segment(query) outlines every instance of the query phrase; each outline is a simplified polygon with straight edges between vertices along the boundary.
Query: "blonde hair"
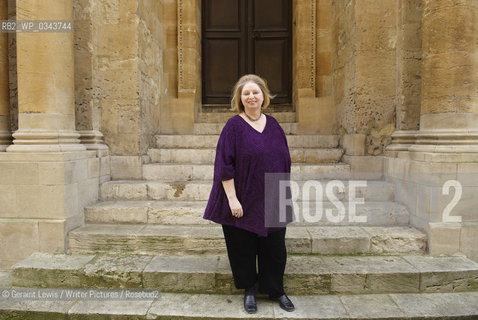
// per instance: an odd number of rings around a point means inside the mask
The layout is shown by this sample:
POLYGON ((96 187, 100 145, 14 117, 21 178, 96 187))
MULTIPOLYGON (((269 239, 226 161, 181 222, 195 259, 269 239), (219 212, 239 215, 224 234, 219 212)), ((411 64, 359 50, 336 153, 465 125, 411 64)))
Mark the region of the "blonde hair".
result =
POLYGON ((270 105, 270 100, 274 98, 275 96, 271 94, 268 88, 265 80, 258 76, 254 74, 246 74, 239 79, 234 86, 232 93, 231 106, 231 110, 235 111, 239 113, 244 111, 244 107, 241 100, 241 96, 243 88, 247 82, 252 82, 258 85, 262 92, 264 97, 262 108, 265 109, 270 105))

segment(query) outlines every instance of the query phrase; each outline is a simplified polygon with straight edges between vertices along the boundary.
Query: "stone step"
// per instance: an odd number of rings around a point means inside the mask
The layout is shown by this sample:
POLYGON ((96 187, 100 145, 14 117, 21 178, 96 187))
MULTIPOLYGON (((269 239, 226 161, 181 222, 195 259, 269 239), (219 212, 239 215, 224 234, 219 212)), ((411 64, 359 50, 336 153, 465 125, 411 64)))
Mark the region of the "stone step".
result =
MULTIPOLYGON (((156 142, 156 146, 158 149, 173 148, 185 148, 198 149, 202 148, 215 149, 220 135, 156 135, 155 138, 156 142)), ((339 141, 340 137, 337 135, 288 135, 287 138, 289 148, 320 148, 324 149, 337 148, 339 145, 339 141)))
MULTIPOLYGON (((36 253, 14 265, 11 272, 12 283, 14 287, 80 288, 155 288, 163 292, 183 293, 240 294, 242 290, 235 289, 227 255, 154 255, 75 255, 36 253)), ((350 294, 419 293, 437 293, 478 291, 478 263, 463 257, 397 256, 380 257, 376 256, 299 256, 289 255, 284 276, 284 288, 287 293, 293 295, 350 294)))
POLYGON ((11 287, 10 271, 0 271, 0 288, 4 288, 11 287))
MULTIPOLYGON (((189 253, 206 254, 223 254, 226 250, 221 226, 217 225, 158 225, 136 224, 106 224, 87 224, 69 232, 69 248, 72 253, 123 253, 154 254, 163 253, 168 254, 189 253)), ((287 229, 286 243, 290 254, 381 254, 385 255, 396 254, 422 254, 426 249, 426 235, 420 231, 407 227, 373 227, 345 226, 341 227, 291 226, 287 229)))
MULTIPOLYGON (((166 149, 148 149, 148 155, 153 163, 174 163, 178 164, 182 163, 203 164, 213 164, 215 159, 215 149, 211 148, 193 149, 194 148, 183 149, 170 148, 166 149)), ((328 149, 306 148, 290 148, 291 161, 294 163, 331 163, 340 161, 344 152, 343 149, 328 149)))
MULTIPOLYGON (((201 112, 198 114, 197 121, 199 123, 226 123, 228 119, 238 114, 234 112, 201 112)), ((296 112, 265 112, 272 116, 280 123, 292 123, 296 121, 296 112)))
POLYGON ((391 319, 411 320, 478 319, 478 292, 462 292, 458 293, 412 293, 357 295, 329 295, 289 296, 297 309, 292 313, 281 310, 278 304, 263 297, 258 297, 258 312, 252 315, 245 312, 243 308, 243 297, 238 295, 179 294, 175 293, 160 293, 160 300, 93 300, 47 301, 18 301, 0 300, 0 319, 82 319, 86 320, 109 319, 157 319, 220 320, 229 319, 248 320, 257 318, 264 320, 286 319, 307 320, 368 320, 391 319))
MULTIPOLYGON (((164 181, 153 181, 139 180, 135 181, 125 180, 119 181, 109 181, 101 185, 99 194, 101 200, 185 200, 189 201, 204 200, 208 200, 212 184, 212 180, 198 181, 174 181, 170 182, 164 181)), ((348 200, 351 194, 358 198, 364 198, 364 201, 394 201, 394 184, 384 181, 378 181, 370 180, 366 181, 366 187, 356 187, 353 189, 349 188, 349 182, 344 181, 344 191, 335 193, 339 200, 348 200)), ((297 192, 299 200, 303 200, 305 191, 304 185, 305 181, 296 181, 298 188, 297 192)), ((325 191, 330 181, 316 181, 325 191)), ((310 201, 314 199, 314 195, 309 196, 310 201)))
MULTIPOLYGON (((182 201, 160 200, 117 200, 100 202, 94 205, 85 207, 85 221, 92 223, 131 223, 176 225, 195 225, 208 223, 202 217, 208 201, 182 201)), ((409 222, 409 214, 406 207, 394 202, 378 201, 370 201, 363 204, 354 205, 345 200, 335 203, 329 202, 297 201, 294 210, 296 220, 292 225, 309 226, 390 226, 406 226, 409 222)))
MULTIPOLYGON (((225 125, 225 122, 221 123, 194 123, 194 134, 199 135, 219 135, 225 125)), ((280 124, 286 135, 294 135, 298 134, 298 123, 292 122, 282 122, 280 124)))
MULTIPOLYGON (((161 163, 143 164, 143 179, 148 180, 184 181, 199 180, 209 180, 213 178, 213 164, 189 164, 161 163)), ((312 179, 316 180, 327 179, 349 179, 351 175, 350 165, 342 163, 314 164, 302 163, 293 163, 291 169, 291 179, 296 180, 307 180, 312 179)))

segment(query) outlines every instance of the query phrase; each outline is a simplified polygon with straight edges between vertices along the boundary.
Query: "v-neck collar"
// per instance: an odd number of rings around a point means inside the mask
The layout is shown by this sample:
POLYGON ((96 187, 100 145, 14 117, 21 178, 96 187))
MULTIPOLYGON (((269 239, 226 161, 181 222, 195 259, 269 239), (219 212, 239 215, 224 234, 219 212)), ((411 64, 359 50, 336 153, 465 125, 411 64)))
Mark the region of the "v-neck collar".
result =
POLYGON ((269 122, 267 118, 267 116, 265 113, 264 115, 266 118, 266 122, 262 131, 259 131, 255 128, 248 122, 239 114, 237 116, 243 120, 246 124, 249 127, 259 134, 263 134, 266 129, 269 122))

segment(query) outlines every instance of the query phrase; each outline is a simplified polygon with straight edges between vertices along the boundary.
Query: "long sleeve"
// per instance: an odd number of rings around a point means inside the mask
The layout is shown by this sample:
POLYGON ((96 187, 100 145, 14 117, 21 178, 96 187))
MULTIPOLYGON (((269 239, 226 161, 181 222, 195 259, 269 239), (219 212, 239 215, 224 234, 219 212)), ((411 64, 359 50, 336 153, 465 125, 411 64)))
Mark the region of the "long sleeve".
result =
POLYGON ((235 168, 236 152, 235 139, 234 128, 228 123, 224 128, 219 138, 217 146, 214 167, 214 181, 223 181, 233 179, 235 175, 235 168))

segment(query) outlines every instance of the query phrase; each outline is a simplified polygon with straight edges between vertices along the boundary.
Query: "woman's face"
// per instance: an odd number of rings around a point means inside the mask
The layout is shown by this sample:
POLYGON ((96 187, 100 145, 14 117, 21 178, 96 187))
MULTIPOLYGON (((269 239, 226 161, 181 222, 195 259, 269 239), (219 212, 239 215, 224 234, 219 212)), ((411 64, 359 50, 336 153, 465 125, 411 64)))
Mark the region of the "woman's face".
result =
POLYGON ((263 94, 261 89, 260 88, 256 83, 252 82, 247 82, 244 86, 241 93, 241 99, 242 103, 246 110, 251 110, 259 108, 260 109, 264 100, 263 94))

